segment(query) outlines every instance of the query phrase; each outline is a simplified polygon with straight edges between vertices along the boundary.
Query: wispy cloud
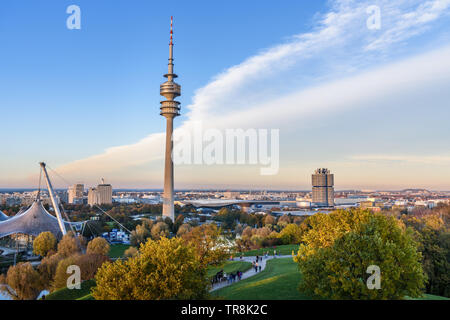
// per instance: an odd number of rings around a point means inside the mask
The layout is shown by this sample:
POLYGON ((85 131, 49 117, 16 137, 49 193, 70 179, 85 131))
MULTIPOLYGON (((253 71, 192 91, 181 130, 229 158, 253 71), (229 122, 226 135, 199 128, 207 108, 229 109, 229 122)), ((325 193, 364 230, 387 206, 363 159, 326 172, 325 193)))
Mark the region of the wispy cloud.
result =
POLYGON ((370 42, 366 47, 367 50, 385 49, 394 43, 406 40, 422 33, 429 29, 430 23, 440 18, 449 14, 450 0, 436 0, 432 1, 401 1, 406 3, 415 4, 419 3, 420 4, 405 12, 401 12, 394 4, 394 1, 382 1, 382 6, 383 10, 382 19, 393 26, 385 29, 380 37, 379 35, 376 40, 370 42))
POLYGON ((350 157, 351 160, 361 161, 374 162, 378 163, 385 162, 410 163, 413 164, 439 165, 450 165, 450 155, 409 155, 387 154, 372 154, 370 155, 355 155, 350 157))

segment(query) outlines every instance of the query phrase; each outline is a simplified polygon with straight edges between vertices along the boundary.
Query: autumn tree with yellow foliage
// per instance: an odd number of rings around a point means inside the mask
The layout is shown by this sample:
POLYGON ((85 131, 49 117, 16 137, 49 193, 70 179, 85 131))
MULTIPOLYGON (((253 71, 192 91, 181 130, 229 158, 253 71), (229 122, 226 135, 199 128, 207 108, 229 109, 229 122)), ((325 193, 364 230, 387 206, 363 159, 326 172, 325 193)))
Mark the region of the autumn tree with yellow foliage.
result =
POLYGON ((96 237, 88 243, 86 254, 93 254, 104 255, 104 256, 108 255, 108 254, 110 250, 110 246, 106 239, 105 239, 101 237, 96 237))
POLYGON ((206 274, 207 266, 200 260, 195 247, 179 238, 168 239, 164 237, 157 241, 149 239, 146 243, 140 246, 139 253, 126 261, 118 260, 113 263, 106 263, 99 269, 95 278, 97 286, 93 290, 93 297, 98 300, 138 300, 203 299, 207 297, 209 284, 206 274))
POLYGON ((48 232, 43 232, 38 235, 33 242, 33 253, 37 255, 39 255, 43 257, 47 256, 48 253, 56 249, 57 240, 53 234, 53 233, 46 231, 48 232))
POLYGON ((16 265, 9 268, 6 276, 0 274, 0 289, 6 293, 15 300, 35 300, 43 288, 42 285, 41 279, 39 274, 33 267, 29 262, 26 263, 20 263, 16 265))
POLYGON ((182 239, 188 244, 192 245, 196 250, 197 257, 202 264, 207 265, 213 264, 214 265, 220 264, 227 258, 229 251, 226 241, 221 234, 221 230, 214 224, 205 224, 193 228, 188 232, 182 235, 182 239))

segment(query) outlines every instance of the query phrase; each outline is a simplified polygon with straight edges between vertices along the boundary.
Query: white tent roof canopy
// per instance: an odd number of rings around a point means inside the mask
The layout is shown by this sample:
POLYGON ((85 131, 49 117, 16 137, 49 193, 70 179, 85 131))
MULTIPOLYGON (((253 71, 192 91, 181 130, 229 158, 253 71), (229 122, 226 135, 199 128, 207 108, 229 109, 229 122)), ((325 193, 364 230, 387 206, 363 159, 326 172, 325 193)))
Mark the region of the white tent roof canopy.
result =
MULTIPOLYGON (((0 238, 19 233, 36 236, 43 232, 50 231, 59 239, 63 236, 59 226, 57 218, 50 214, 43 206, 40 200, 36 200, 30 208, 24 212, 1 222, 0 223, 0 238)), ((85 222, 70 223, 65 221, 64 223, 68 231, 71 225, 77 230, 80 230, 85 222)))

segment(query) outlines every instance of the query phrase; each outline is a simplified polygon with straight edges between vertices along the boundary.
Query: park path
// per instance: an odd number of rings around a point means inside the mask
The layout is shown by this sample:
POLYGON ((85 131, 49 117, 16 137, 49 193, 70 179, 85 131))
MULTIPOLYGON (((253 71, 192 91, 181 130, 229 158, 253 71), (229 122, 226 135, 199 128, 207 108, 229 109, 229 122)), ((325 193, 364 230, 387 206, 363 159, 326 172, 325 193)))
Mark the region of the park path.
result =
MULTIPOLYGON (((243 274, 241 280, 237 280, 234 282, 228 283, 228 281, 226 281, 216 284, 215 283, 210 291, 214 291, 219 289, 230 285, 234 283, 236 283, 245 279, 251 277, 264 270, 266 266, 266 262, 269 260, 283 258, 290 258, 293 256, 289 255, 280 255, 275 257, 273 256, 269 256, 266 258, 263 256, 259 258, 258 265, 262 266, 261 267, 261 271, 256 272, 254 268, 253 267, 245 272, 243 274)), ((234 258, 233 261, 246 261, 251 263, 252 261, 256 261, 256 256, 249 256, 247 257, 243 257, 242 259, 238 258, 234 258)))

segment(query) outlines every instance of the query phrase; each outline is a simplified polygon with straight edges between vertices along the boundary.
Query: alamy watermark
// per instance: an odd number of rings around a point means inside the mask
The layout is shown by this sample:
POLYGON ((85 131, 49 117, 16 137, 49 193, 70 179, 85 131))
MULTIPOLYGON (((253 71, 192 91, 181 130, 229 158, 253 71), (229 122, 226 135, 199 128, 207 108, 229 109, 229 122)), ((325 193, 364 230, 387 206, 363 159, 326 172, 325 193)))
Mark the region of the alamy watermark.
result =
POLYGON ((71 15, 66 19, 66 25, 69 30, 71 30, 75 29, 80 30, 81 28, 81 10, 79 6, 75 5, 71 5, 67 7, 66 12, 66 13, 71 15))
POLYGON ((372 6, 367 7, 366 12, 369 16, 370 15, 366 21, 367 28, 370 30, 380 30, 381 28, 381 11, 380 7, 375 5, 370 5, 372 6))
POLYGON ((260 165, 260 175, 276 175, 279 170, 279 129, 238 129, 240 128, 222 130, 211 128, 204 130, 201 122, 195 122, 192 130, 178 129, 173 135, 174 147, 172 157, 174 164, 179 165, 260 165))
POLYGON ((66 273, 70 275, 67 279, 66 285, 68 289, 72 290, 75 289, 81 289, 81 271, 79 266, 77 265, 71 265, 67 267, 66 272, 66 273))
POLYGON ((381 274, 380 267, 376 265, 370 265, 365 272, 372 275, 368 277, 366 284, 368 289, 371 290, 377 289, 377 290, 381 289, 381 274))

